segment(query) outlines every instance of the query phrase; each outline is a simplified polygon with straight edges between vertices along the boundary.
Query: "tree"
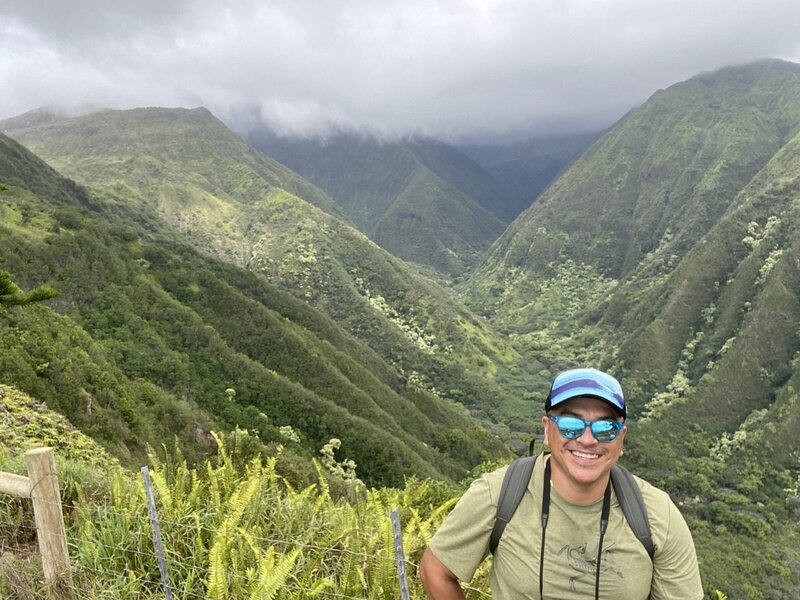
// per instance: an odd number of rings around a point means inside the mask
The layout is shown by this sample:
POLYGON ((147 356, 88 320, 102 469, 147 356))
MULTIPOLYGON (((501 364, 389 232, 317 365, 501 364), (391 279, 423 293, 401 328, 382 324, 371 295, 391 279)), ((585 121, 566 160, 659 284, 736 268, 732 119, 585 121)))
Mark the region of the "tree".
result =
POLYGON ((25 294, 11 279, 10 274, 6 271, 0 271, 0 306, 21 305, 51 299, 59 294, 54 288, 47 286, 41 286, 25 294))

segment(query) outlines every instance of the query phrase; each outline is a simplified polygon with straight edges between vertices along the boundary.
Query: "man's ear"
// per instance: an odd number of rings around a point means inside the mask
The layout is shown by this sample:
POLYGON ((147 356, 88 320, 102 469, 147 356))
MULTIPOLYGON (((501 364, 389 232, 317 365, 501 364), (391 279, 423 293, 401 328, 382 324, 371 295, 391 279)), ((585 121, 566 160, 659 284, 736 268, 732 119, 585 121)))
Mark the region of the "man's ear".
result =
POLYGON ((547 416, 546 415, 542 417, 542 423, 544 432, 544 436, 543 443, 545 446, 549 446, 548 433, 548 426, 549 420, 547 416))

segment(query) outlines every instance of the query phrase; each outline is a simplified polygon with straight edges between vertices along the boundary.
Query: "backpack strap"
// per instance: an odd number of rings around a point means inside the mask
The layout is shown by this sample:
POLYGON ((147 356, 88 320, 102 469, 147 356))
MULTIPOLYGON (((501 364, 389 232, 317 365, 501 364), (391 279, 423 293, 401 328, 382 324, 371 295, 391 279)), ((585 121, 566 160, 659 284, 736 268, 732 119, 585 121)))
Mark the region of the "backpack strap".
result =
POLYGON ((655 551, 651 536, 647 511, 639 488, 632 474, 622 466, 617 464, 612 468, 611 477, 613 487, 627 521, 635 535, 645 548, 652 562, 655 551))
POLYGON ((528 486, 537 456, 529 456, 516 459, 510 464, 506 472, 501 486, 493 529, 490 536, 489 545, 489 551, 493 556, 505 528, 515 512, 528 486))

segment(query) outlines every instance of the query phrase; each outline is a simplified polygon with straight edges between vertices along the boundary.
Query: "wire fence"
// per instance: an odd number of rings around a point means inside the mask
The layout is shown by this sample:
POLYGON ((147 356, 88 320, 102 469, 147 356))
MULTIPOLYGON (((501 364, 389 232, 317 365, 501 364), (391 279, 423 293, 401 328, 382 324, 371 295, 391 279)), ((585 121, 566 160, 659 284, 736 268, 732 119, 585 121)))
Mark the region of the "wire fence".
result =
MULTIPOLYGON (((69 586, 74 598, 86 598, 87 586, 80 583, 94 580, 105 581, 112 579, 109 575, 115 572, 119 579, 131 578, 135 574, 119 572, 118 556, 138 557, 138 563, 156 563, 155 549, 143 549, 124 544, 107 544, 95 542, 108 558, 98 560, 93 564, 80 559, 80 548, 68 538, 68 544, 72 562, 73 577, 76 583, 69 586)), ((294 549, 312 554, 320 561, 337 561, 343 556, 352 557, 357 564, 384 564, 397 569, 396 584, 396 597, 401 598, 401 582, 397 558, 378 553, 362 552, 342 548, 268 537, 250 536, 249 542, 256 540, 263 548, 280 547, 282 555, 294 549)), ((150 578, 149 584, 144 587, 154 590, 147 598, 164 598, 173 597, 188 600, 208 598, 206 593, 186 589, 186 573, 195 573, 197 585, 205 585, 199 574, 206 574, 209 566, 186 558, 171 550, 169 544, 165 542, 165 558, 173 592, 170 597, 160 587, 152 572, 137 574, 141 578, 150 578)), ((292 597, 301 598, 313 597, 346 600, 363 600, 370 597, 367 593, 356 595, 299 585, 287 581, 281 588, 292 597)), ((9 543, 0 537, 0 555, 20 553, 31 554, 31 545, 36 537, 36 526, 32 523, 19 525, 18 537, 23 543, 9 543)), ((203 532, 211 538, 217 531, 205 526, 193 527, 181 522, 161 521, 160 525, 166 539, 180 535, 181 531, 203 532)), ((405 558, 402 564, 407 574, 409 587, 420 597, 420 585, 416 579, 418 564, 405 558)), ((462 584, 470 598, 491 598, 490 594, 481 589, 462 584)), ((234 584, 237 580, 245 582, 252 576, 245 573, 230 572, 228 576, 234 584)), ((65 505, 64 509, 72 513, 83 511, 96 512, 93 508, 65 505)), ((109 507, 105 507, 106 511, 120 519, 130 517, 109 507)), ((30 599, 49 598, 46 594, 38 595, 33 591, 30 599)), ((237 544, 240 533, 233 533, 233 542, 237 544)), ((107 598, 101 595, 92 598, 107 598)))
MULTIPOLYGON (((59 588, 65 598, 98 600, 130 598, 195 600, 209 597, 209 555, 220 530, 197 519, 169 520, 156 516, 162 539, 165 570, 160 576, 156 551, 146 507, 134 515, 129 509, 115 507, 107 502, 96 504, 66 504, 60 506, 71 526, 68 530, 67 541, 73 578, 59 588), (109 535, 91 537, 91 547, 87 549, 80 528, 88 529, 99 523, 114 524, 120 530, 127 526, 130 531, 119 540, 109 535), (187 557, 181 550, 189 541, 202 545, 187 557), (116 582, 109 593, 96 588, 95 582, 116 582), (122 596, 125 587, 131 590, 131 596, 122 596)), ((230 544, 235 547, 249 545, 265 555, 272 548, 278 558, 295 551, 318 564, 320 573, 326 568, 332 573, 335 566, 344 563, 361 572, 354 575, 365 580, 364 572, 368 570, 392 573, 392 589, 363 589, 356 593, 344 591, 331 577, 328 584, 320 584, 307 574, 301 577, 291 573, 281 585, 279 598, 367 599, 378 598, 420 599, 425 597, 417 577, 418 564, 406 557, 402 544, 403 531, 395 531, 393 547, 388 547, 388 542, 370 551, 344 547, 344 542, 335 545, 318 543, 315 539, 285 539, 279 536, 259 535, 237 528, 230 532, 230 544)), ((3 563, 11 564, 13 557, 31 557, 35 551, 37 528, 27 500, 16 500, 17 514, 0 515, 0 570, 8 575, 3 563), (13 520, 14 532, 10 537, 8 527, 13 520)), ((20 572, 0 584, 0 600, 3 600, 3 585, 10 598, 37 600, 51 597, 51 589, 33 584, 20 572)), ((225 574, 231 588, 243 587, 255 577, 252 570, 238 570, 234 567, 225 574)), ((469 599, 491 598, 484 589, 463 585, 469 599)), ((4 501, 0 495, 0 513, 4 501)))

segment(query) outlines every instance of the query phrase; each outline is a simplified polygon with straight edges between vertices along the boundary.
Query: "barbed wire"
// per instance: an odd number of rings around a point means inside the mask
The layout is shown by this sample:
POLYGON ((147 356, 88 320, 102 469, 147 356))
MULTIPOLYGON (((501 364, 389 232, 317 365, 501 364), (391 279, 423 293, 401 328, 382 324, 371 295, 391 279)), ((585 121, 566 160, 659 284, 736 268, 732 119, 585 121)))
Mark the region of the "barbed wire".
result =
MULTIPOLYGON (((287 581, 281 587, 302 598, 307 594, 313 593, 317 597, 324 597, 345 600, 364 600, 369 597, 369 589, 360 595, 353 595, 342 592, 301 586, 287 581)), ((112 556, 106 560, 100 559, 93 565, 77 560, 73 566, 73 577, 79 580, 86 577, 93 577, 100 581, 109 581, 109 569, 102 568, 104 562, 113 563, 119 561, 112 556)), ((174 577, 175 570, 181 573, 204 571, 208 568, 204 565, 198 565, 193 561, 177 560, 174 555, 169 559, 171 578, 171 583, 180 587, 181 579, 174 577)), ((153 552, 121 545, 98 544, 102 547, 123 551, 128 555, 143 557, 155 564, 155 556, 153 552)), ((177 595, 187 600, 193 598, 201 599, 207 597, 205 581, 199 577, 195 585, 199 588, 196 593, 184 586, 177 595)), ((147 581, 142 587, 153 588, 153 597, 159 597, 161 592, 155 591, 161 588, 157 575, 154 570, 145 577, 143 573, 138 576, 147 581)), ((491 594, 462 582, 462 589, 482 598, 491 598, 491 594)), ((249 580, 249 575, 231 572, 226 575, 231 582, 249 580)), ((73 585, 68 588, 79 595, 87 592, 87 585, 73 585)), ((121 581, 126 579, 126 572, 118 567, 113 570, 121 581)), ((406 561, 416 572, 418 565, 411 561, 406 561)), ((352 553, 365 557, 375 556, 364 553, 352 553)), ((33 598, 47 598, 46 593, 33 598)), ((137 591, 136 598, 143 597, 137 591)), ((292 542, 283 542, 287 545, 292 545, 292 542)), ((77 595, 77 599, 85 596, 77 595)), ((399 580, 396 581, 399 590, 399 580)))
MULTIPOLYGON (((353 555, 378 561, 394 562, 396 558, 380 554, 344 548, 340 546, 322 545, 293 539, 289 540, 279 537, 248 534, 251 539, 267 546, 299 547, 305 550, 337 554, 353 555)), ((146 507, 141 508, 142 513, 138 515, 108 505, 83 507, 69 504, 61 504, 62 509, 76 519, 75 514, 82 513, 99 513, 106 518, 109 514, 116 519, 139 517, 142 523, 147 523, 148 531, 142 530, 141 535, 149 540, 149 522, 146 507)), ((211 539, 219 535, 219 531, 211 526, 196 522, 190 523, 165 519, 159 516, 159 521, 163 538, 168 539, 181 531, 187 534, 205 534, 211 539)), ((20 529, 35 531, 35 526, 31 515, 30 525, 18 524, 20 529)), ((383 546, 383 540, 380 536, 376 536, 377 544, 383 546)), ((233 535, 237 537, 242 534, 234 530, 233 535)), ((84 520, 91 521, 90 517, 84 516, 84 520)))
MULTIPOLYGON (((124 581, 137 563, 156 565, 156 553, 148 548, 152 543, 146 505, 132 510, 118 508, 106 500, 99 504, 85 506, 65 503, 58 503, 72 523, 81 521, 90 523, 100 518, 120 521, 134 519, 148 524, 137 531, 129 531, 132 537, 117 544, 108 544, 95 539, 92 543, 95 549, 102 548, 101 552, 83 552, 77 542, 67 540, 73 563, 73 573, 78 580, 87 579, 91 581, 69 587, 78 597, 93 590, 91 580, 108 581, 110 575, 124 581)), ((254 542, 265 548, 282 546, 284 555, 291 547, 313 554, 315 559, 330 565, 331 558, 335 556, 330 575, 323 575, 333 579, 331 585, 336 586, 335 562, 345 557, 351 557, 379 571, 382 564, 396 566, 397 558, 386 554, 394 551, 393 547, 386 544, 381 532, 368 539, 364 539, 363 543, 384 548, 385 553, 361 551, 336 545, 321 545, 312 541, 295 539, 289 540, 276 536, 255 535, 248 532, 246 538, 248 542, 254 542)), ((203 577, 209 568, 209 564, 182 555, 167 543, 164 547, 172 578, 178 586, 183 582, 183 587, 177 595, 183 599, 204 598, 207 584, 203 577), (175 573, 183 574, 201 573, 194 583, 187 583, 188 576, 174 578, 175 573), (198 591, 187 589, 187 585, 197 586, 198 591)), ((180 521, 158 518, 163 537, 168 542, 185 535, 206 537, 202 558, 207 558, 215 539, 221 533, 218 529, 203 523, 180 521)), ((21 546, 0 539, 0 550, 14 552, 16 548, 25 548, 30 555, 31 540, 35 538, 36 529, 28 498, 15 498, 22 506, 22 517, 14 520, 17 533, 22 532, 21 546)), ((369 589, 358 596, 323 588, 310 588, 287 581, 281 588, 300 599, 313 592, 314 596, 348 600, 363 600, 370 597, 369 589)), ((144 597, 150 597, 149 588, 153 588, 152 597, 157 598, 161 587, 156 572, 141 573, 144 597)), ((492 597, 484 591, 462 583, 462 587, 471 594, 486 598, 492 597)), ((230 582, 249 580, 249 575, 231 572, 226 574, 230 582)), ((33 590, 25 589, 27 596, 35 599, 47 597, 46 593, 38 597, 33 590)), ((416 573, 419 565, 406 558, 405 563, 416 573)), ((233 538, 244 537, 240 526, 233 533, 233 538)), ((357 530, 350 530, 344 540, 351 534, 358 536, 357 530)), ((399 578, 395 578, 395 582, 399 590, 399 578)), ((360 521, 357 513, 354 523, 360 521)), ((33 490, 41 480, 32 485, 33 490)), ((223 512, 220 519, 226 519, 223 512)))

